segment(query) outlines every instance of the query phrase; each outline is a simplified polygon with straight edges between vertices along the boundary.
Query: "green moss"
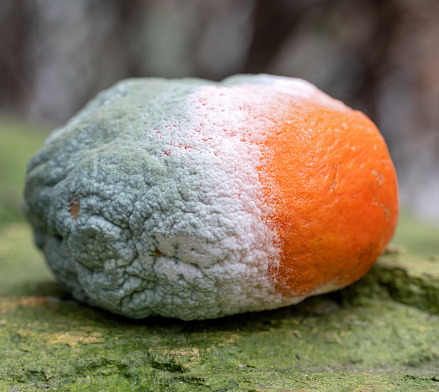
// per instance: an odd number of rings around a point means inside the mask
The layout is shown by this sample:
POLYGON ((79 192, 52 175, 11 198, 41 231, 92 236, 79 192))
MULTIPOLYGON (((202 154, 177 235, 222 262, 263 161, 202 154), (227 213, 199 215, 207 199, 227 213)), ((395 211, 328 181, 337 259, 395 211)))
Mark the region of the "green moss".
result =
POLYGON ((361 303, 364 299, 377 298, 383 298, 392 299, 399 302, 410 305, 430 313, 439 314, 439 257, 435 256, 425 257, 407 254, 389 253, 380 258, 380 259, 373 268, 360 282, 346 289, 342 292, 345 300, 351 304, 356 301, 361 303))
POLYGON ((266 312, 247 314, 217 320, 186 322, 156 318, 135 322, 83 306, 72 301, 62 301, 54 298, 3 296, 0 300, 0 360, 2 364, 0 386, 26 386, 27 390, 49 389, 78 391, 110 388, 115 391, 138 390, 169 391, 249 390, 276 391, 286 389, 353 390, 357 387, 367 388, 379 385, 381 390, 399 384, 410 390, 426 390, 439 386, 433 379, 437 376, 439 317, 425 313, 415 308, 385 300, 373 300, 361 306, 343 306, 330 296, 322 296, 307 301, 297 306, 266 312))
POLYGON ((62 295, 63 290, 55 281, 42 256, 32 244, 32 233, 30 227, 22 223, 17 223, 6 226, 0 228, 0 294, 11 294, 44 295, 50 292, 54 292, 58 295, 62 295))
POLYGON ((0 117, 0 226, 12 222, 23 220, 23 215, 21 211, 22 190, 24 183, 25 174, 27 163, 30 158, 42 145, 45 139, 48 135, 48 131, 10 118, 0 117))
POLYGON ((415 254, 428 256, 433 255, 439 255, 439 223, 435 225, 421 220, 406 210, 402 210, 400 214, 399 223, 392 243, 404 245, 408 252, 415 254))

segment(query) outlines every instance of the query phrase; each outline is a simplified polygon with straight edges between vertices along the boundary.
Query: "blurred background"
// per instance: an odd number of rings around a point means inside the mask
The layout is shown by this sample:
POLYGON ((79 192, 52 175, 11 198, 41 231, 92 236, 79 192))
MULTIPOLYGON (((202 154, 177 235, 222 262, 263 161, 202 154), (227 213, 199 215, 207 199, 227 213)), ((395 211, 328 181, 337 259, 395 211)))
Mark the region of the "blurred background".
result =
POLYGON ((19 213, 20 195, 26 161, 40 146, 50 129, 62 124, 100 90, 123 78, 152 76, 171 77, 193 76, 217 80, 236 73, 269 73, 307 79, 329 94, 364 112, 376 122, 387 142, 398 172, 402 203, 409 210, 436 225, 439 220, 439 2, 434 0, 100 0, 0 0, 0 219, 9 220, 19 213))

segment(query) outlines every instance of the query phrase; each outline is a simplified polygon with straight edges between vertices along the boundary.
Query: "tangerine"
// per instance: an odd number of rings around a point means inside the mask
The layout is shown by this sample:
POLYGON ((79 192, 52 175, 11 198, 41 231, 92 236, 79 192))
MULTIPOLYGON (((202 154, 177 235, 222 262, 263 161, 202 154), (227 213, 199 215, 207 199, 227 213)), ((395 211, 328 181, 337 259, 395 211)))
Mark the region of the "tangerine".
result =
POLYGON ((309 296, 339 289, 357 280, 369 270, 392 238, 398 220, 398 195, 396 174, 384 140, 375 125, 364 115, 331 98, 305 81, 266 75, 237 75, 218 83, 197 79, 168 80, 151 78, 126 80, 101 93, 61 129, 54 131, 41 151, 29 162, 24 207, 35 232, 35 238, 56 276, 78 299, 130 317, 140 318, 155 314, 186 319, 203 319, 294 304, 309 296))
POLYGON ((362 277, 372 266, 391 239, 397 224, 398 212, 397 182, 394 168, 382 137, 373 123, 363 114, 345 107, 337 112, 312 102, 284 106, 284 118, 274 134, 267 138, 265 148, 270 150, 272 158, 270 167, 266 168, 275 186, 270 188, 276 204, 273 220, 282 244, 282 253, 280 265, 271 265, 270 271, 279 289, 285 293, 292 291, 299 295, 314 292, 325 292, 344 287, 362 277))

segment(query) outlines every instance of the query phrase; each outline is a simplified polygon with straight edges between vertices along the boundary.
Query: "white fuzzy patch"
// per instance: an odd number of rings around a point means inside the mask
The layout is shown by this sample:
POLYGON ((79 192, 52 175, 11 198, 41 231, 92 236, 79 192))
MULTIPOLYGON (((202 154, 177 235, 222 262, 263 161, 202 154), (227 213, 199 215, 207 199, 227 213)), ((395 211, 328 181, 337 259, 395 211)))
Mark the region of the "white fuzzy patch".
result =
MULTIPOLYGON (((260 112, 271 95, 278 94, 275 90, 262 86, 204 86, 197 88, 195 92, 187 96, 187 123, 175 124, 167 121, 157 130, 157 134, 167 146, 165 154, 170 157, 178 157, 186 165, 188 172, 202 170, 203 174, 192 190, 199 194, 192 215, 184 217, 200 223, 199 236, 166 235, 162 232, 156 236, 163 257, 176 257, 179 263, 189 263, 199 266, 206 275, 215 279, 216 294, 221 314, 232 314, 240 311, 262 309, 284 300, 274 289, 273 282, 268 275, 269 265, 278 263, 281 246, 274 226, 269 224, 268 216, 275 212, 269 197, 265 194, 260 178, 264 173, 265 160, 270 158, 265 150, 262 155, 267 134, 275 125, 271 119, 254 115, 249 108, 256 108, 256 113, 260 112), (219 230, 226 226, 232 234, 224 239, 210 242, 206 237, 206 232, 219 230), (219 214, 212 215, 213 205, 219 214)), ((196 279, 198 271, 185 270, 185 280, 196 279)), ((170 268, 169 264, 163 264, 163 268, 170 268)))

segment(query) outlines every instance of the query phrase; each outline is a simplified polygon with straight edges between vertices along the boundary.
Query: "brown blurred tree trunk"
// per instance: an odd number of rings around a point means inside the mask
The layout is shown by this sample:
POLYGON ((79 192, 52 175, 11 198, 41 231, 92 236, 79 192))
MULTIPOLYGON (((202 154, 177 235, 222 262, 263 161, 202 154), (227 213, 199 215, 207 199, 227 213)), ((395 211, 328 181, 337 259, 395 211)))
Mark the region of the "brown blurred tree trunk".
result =
POLYGON ((363 109, 374 121, 378 121, 377 102, 377 97, 382 86, 385 78, 390 70, 391 56, 391 47, 394 41, 396 32, 398 27, 401 22, 401 10, 398 4, 398 0, 368 0, 374 16, 369 39, 362 45, 357 45, 355 55, 359 58, 364 68, 361 82, 357 90, 352 98, 354 102, 362 103, 363 109))
POLYGON ((0 4, 0 107, 10 110, 16 111, 22 103, 21 98, 31 90, 29 86, 31 76, 26 72, 28 61, 28 37, 29 15, 28 8, 25 4, 27 0, 2 0, 0 4))
POLYGON ((254 0, 253 23, 253 34, 243 71, 246 73, 257 73, 264 69, 268 68, 282 46, 285 42, 293 33, 298 23, 306 12, 310 9, 330 2, 332 0, 299 0, 295 1, 287 0, 278 0, 274 1, 260 0, 254 0))

